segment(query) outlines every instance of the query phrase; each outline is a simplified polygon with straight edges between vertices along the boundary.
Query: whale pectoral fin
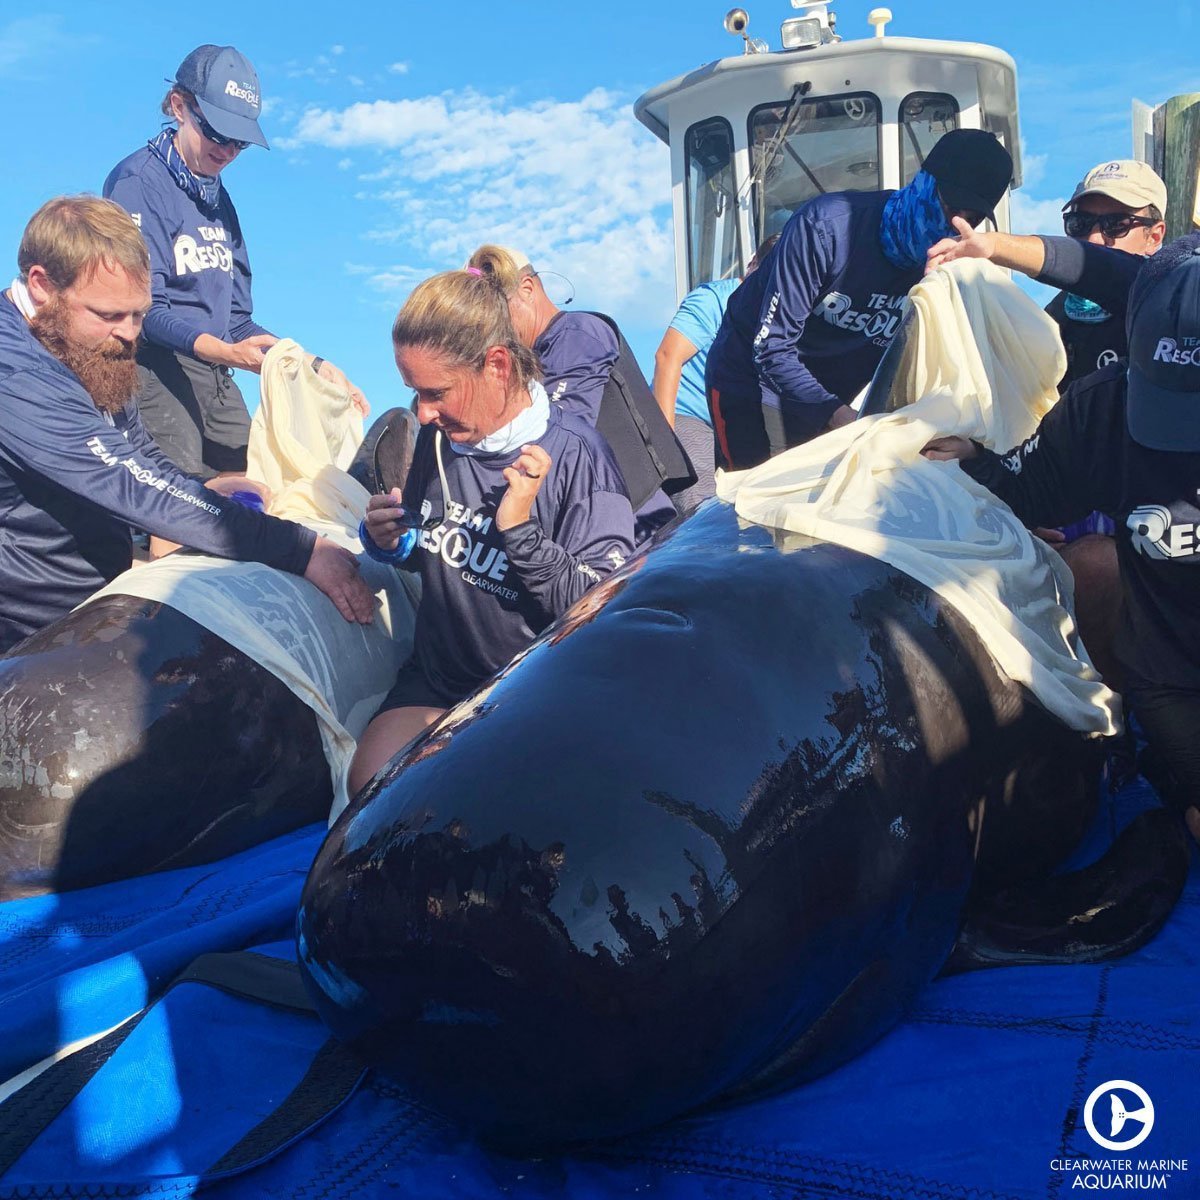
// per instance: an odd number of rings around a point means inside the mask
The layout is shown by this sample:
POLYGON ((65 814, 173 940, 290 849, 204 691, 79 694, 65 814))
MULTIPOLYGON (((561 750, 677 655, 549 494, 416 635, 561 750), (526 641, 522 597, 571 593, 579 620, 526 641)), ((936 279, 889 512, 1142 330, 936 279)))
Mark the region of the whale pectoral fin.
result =
POLYGON ((410 410, 396 407, 388 410, 372 424, 348 469, 348 474, 373 494, 385 494, 393 488, 403 489, 411 463, 419 426, 415 415, 410 410))
POLYGON ((1190 845, 1178 813, 1161 807, 1138 815, 1097 862, 1079 871, 1004 890, 983 898, 971 911, 942 975, 995 966, 1104 962, 1127 954, 1148 942, 1162 927, 1181 894, 1190 864, 1190 845))

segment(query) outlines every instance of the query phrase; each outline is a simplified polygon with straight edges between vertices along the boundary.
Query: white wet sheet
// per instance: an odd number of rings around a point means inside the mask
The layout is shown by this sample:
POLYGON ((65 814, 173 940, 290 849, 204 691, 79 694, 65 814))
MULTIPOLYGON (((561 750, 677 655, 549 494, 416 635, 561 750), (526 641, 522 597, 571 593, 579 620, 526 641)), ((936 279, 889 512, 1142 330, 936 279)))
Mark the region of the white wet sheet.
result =
POLYGON ((1029 688, 1042 704, 1072 728, 1101 735, 1116 732, 1120 722, 1119 698, 1101 682, 1074 630, 1072 575, 1059 555, 1027 530, 1011 511, 953 462, 927 461, 919 451, 933 437, 958 434, 1003 451, 1027 438, 1057 398, 1056 384, 1066 367, 1057 325, 1000 270, 980 260, 961 260, 928 276, 909 293, 917 322, 900 365, 894 392, 911 399, 900 411, 861 419, 744 472, 718 474, 717 493, 748 521, 841 544, 891 564, 934 590, 972 623, 1005 675, 1029 688))
POLYGON ((418 586, 413 578, 363 556, 356 533, 369 493, 345 472, 363 436, 362 420, 345 394, 318 377, 309 366, 310 357, 293 341, 284 339, 268 351, 261 376, 261 402, 251 426, 248 474, 272 487, 271 514, 300 522, 359 555, 362 574, 377 596, 376 618, 370 627, 346 621, 319 590, 302 578, 256 563, 239 563, 194 553, 177 553, 123 573, 96 595, 125 594, 169 604, 234 646, 286 684, 316 715, 334 786, 333 818, 347 804, 346 777, 357 740, 394 681, 399 666, 411 652, 418 586))

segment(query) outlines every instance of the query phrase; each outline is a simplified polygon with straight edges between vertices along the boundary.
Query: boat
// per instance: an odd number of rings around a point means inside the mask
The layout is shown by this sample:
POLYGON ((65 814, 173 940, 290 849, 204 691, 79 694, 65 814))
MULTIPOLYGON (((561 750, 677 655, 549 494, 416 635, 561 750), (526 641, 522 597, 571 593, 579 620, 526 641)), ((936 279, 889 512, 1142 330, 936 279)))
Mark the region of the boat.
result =
MULTIPOLYGON (((829 0, 792 0, 803 15, 785 20, 780 27, 781 49, 773 52, 749 33, 749 14, 736 7, 725 16, 725 29, 743 40, 743 54, 719 59, 649 89, 633 104, 636 118, 670 147, 677 300, 700 283, 743 275, 755 249, 803 203, 825 192, 877 190, 902 187, 914 177, 935 141, 953 128, 982 129, 994 133, 1013 157, 1013 189, 1022 184, 1016 65, 1005 51, 981 44, 887 35, 890 10, 872 9, 868 19, 875 36, 842 41, 829 0)), ((996 228, 1007 232, 1011 224, 1008 193, 995 209, 996 228)))

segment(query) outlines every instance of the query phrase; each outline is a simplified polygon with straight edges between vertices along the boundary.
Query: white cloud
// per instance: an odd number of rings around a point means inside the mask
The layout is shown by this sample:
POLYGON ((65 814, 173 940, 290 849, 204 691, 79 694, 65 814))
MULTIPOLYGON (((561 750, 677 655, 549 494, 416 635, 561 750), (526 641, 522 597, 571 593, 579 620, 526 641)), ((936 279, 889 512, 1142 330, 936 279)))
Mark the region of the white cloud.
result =
POLYGON ((1044 153, 1034 154, 1029 152, 1026 140, 1021 138, 1021 157, 1022 179, 1024 187, 1035 187, 1045 180, 1049 155, 1044 153))
POLYGON ((364 240, 389 249, 390 263, 371 278, 370 285, 398 299, 418 280, 436 271, 459 266, 481 242, 493 241, 522 248, 539 268, 566 276, 574 286, 577 306, 606 309, 624 323, 665 325, 673 310, 669 161, 668 150, 633 121, 627 99, 598 88, 576 101, 540 100, 523 105, 506 96, 489 96, 470 90, 402 100, 378 100, 334 108, 309 107, 298 120, 287 147, 320 146, 367 158, 358 179, 365 187, 358 198, 377 207, 380 215, 364 240))
POLYGON ((337 44, 330 47, 330 54, 337 56, 342 55, 345 51, 344 45, 337 44))
POLYGON ((1011 220, 1012 232, 1016 234, 1062 234, 1062 210, 1067 201, 1064 197, 1041 199, 1033 198, 1026 191, 1019 189, 1011 194, 1011 220))
POLYGON ((387 68, 389 72, 397 74, 407 74, 410 69, 410 63, 406 61, 399 61, 391 63, 387 68))

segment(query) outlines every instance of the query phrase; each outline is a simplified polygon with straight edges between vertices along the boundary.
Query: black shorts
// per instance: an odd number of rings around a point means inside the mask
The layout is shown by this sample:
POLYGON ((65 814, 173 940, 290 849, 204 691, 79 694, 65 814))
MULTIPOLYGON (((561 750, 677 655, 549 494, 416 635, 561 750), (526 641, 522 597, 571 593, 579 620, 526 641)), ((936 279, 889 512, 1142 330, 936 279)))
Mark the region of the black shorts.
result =
POLYGON ((250 418, 243 395, 229 370, 144 342, 138 353, 139 373, 138 407, 144 426, 166 455, 183 472, 206 480, 222 472, 245 472, 250 418))
POLYGON ((400 669, 394 684, 377 711, 376 716, 386 711, 408 707, 449 708, 462 699, 462 695, 449 695, 440 690, 427 680, 420 666, 414 658, 410 658, 400 669))

